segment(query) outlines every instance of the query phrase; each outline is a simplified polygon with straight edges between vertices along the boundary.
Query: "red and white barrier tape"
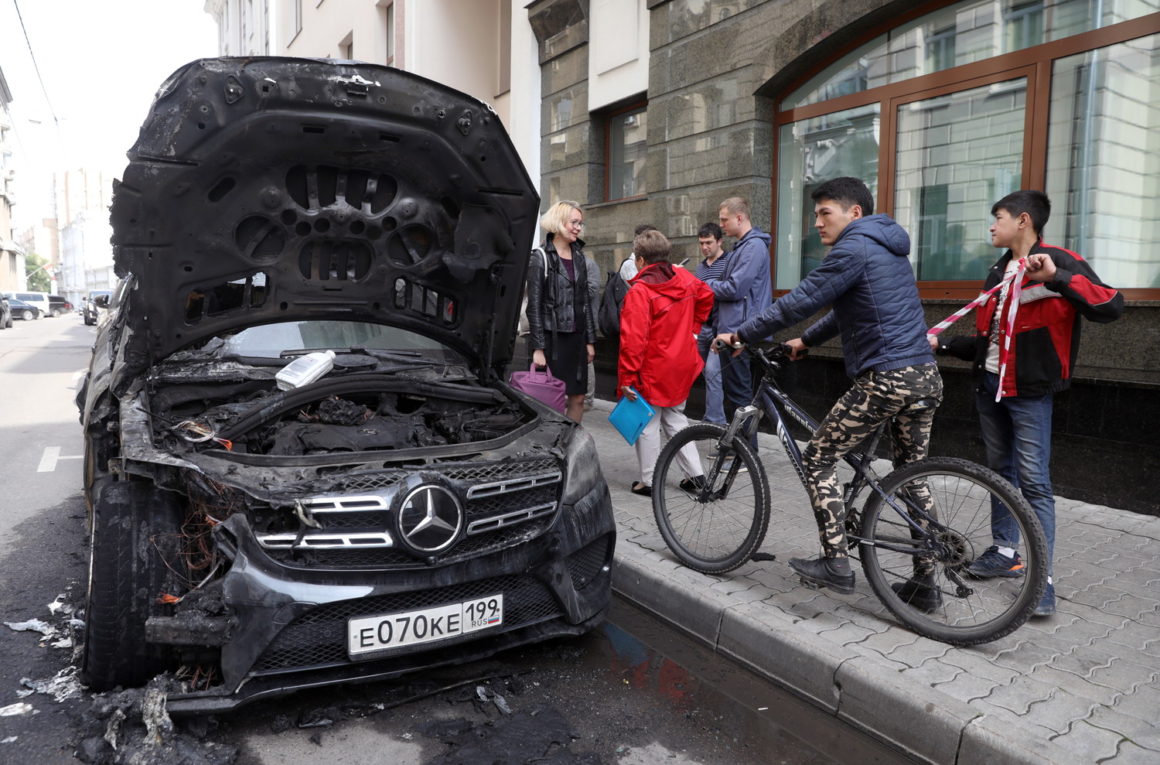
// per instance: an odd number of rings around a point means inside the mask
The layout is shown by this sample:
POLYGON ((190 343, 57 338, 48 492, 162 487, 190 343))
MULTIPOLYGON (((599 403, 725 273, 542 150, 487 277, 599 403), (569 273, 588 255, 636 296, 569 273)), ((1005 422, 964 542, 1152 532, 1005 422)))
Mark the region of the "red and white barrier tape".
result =
POLYGON ((1015 319, 1022 290, 1022 277, 1026 269, 1026 259, 1020 259, 1015 271, 1005 276, 1000 282, 954 313, 928 330, 927 336, 936 336, 972 310, 985 302, 991 295, 1000 290, 1006 285, 1013 282, 1012 290, 1007 302, 1011 307, 1008 311, 1006 331, 1000 351, 999 385, 996 394, 996 403, 1001 399, 1002 387, 1012 336, 1014 332, 1015 319))

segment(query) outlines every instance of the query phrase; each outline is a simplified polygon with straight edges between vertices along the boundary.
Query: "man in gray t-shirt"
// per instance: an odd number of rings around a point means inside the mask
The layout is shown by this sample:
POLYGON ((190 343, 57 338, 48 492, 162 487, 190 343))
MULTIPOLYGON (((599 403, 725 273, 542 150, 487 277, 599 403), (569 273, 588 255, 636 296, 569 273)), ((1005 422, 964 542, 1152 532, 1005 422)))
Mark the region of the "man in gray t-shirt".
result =
MULTIPOLYGON (((704 421, 717 424, 725 424, 723 401, 723 392, 720 369, 720 356, 709 352, 710 346, 715 334, 714 329, 717 309, 715 305, 698 338, 698 348, 705 363, 703 374, 705 389, 705 406, 704 421)), ((709 222, 702 226, 698 233, 698 241, 703 260, 698 266, 694 275, 700 280, 707 283, 711 279, 720 279, 726 267, 728 257, 722 247, 723 231, 716 222, 709 222)))

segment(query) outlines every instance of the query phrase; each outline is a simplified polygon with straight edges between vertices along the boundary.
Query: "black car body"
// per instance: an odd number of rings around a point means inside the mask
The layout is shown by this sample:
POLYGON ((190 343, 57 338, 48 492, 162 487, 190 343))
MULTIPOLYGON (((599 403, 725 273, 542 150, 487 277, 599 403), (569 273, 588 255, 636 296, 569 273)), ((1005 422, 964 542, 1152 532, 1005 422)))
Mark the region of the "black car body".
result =
POLYGON ((111 298, 111 290, 93 290, 83 299, 81 311, 83 321, 85 325, 93 326, 97 325, 101 317, 103 311, 108 309, 108 303, 111 298))
POLYGON ((73 311, 73 304, 62 296, 49 294, 48 297, 50 307, 49 314, 52 317, 57 317, 73 311))
POLYGON ((501 375, 513 351, 520 298, 539 200, 499 120, 488 105, 438 84, 388 67, 301 59, 204 59, 181 68, 162 87, 113 196, 114 265, 122 282, 98 331, 91 368, 78 397, 86 439, 85 472, 93 535, 83 676, 94 689, 142 683, 159 670, 185 666, 186 691, 168 696, 171 712, 220 711, 260 697, 321 684, 372 679, 476 658, 510 646, 587 631, 599 623, 608 604, 615 532, 610 500, 591 437, 575 424, 511 389, 501 375), (315 383, 281 391, 275 376, 290 360, 319 349, 336 351, 332 370, 315 383))
POLYGON ((39 308, 14 297, 9 297, 8 301, 12 318, 29 321, 39 319, 41 312, 39 308))
POLYGON ((0 294, 0 330, 12 327, 12 314, 10 302, 6 295, 0 294))

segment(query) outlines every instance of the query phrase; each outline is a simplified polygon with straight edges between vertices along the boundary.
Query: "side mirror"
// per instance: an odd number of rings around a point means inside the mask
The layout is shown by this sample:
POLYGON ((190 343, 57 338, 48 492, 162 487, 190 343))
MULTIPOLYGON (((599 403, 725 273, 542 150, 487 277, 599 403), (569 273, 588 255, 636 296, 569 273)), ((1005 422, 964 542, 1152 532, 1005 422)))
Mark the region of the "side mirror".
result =
POLYGON ((110 302, 110 295, 106 294, 101 294, 94 297, 91 301, 98 307, 108 309, 110 302))

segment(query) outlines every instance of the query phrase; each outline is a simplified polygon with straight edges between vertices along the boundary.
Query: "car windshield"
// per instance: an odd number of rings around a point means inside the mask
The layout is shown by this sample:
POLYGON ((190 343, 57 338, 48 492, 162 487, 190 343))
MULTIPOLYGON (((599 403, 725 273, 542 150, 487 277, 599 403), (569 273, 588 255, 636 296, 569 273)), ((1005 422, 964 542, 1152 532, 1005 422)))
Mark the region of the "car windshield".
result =
POLYGON ((363 350, 376 353, 391 352, 400 356, 435 361, 458 363, 464 360, 462 356, 443 344, 417 333, 395 327, 365 322, 321 320, 306 320, 277 323, 247 328, 225 338, 218 354, 225 357, 276 358, 305 351, 322 350, 363 350))

